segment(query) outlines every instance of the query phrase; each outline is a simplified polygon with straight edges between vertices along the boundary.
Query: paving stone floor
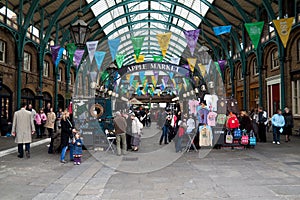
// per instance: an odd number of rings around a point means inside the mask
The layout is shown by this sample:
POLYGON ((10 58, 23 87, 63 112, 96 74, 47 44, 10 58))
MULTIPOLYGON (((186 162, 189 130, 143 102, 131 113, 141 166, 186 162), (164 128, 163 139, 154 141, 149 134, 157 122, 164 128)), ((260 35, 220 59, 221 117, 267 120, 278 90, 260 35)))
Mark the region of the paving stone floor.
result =
POLYGON ((65 164, 60 163, 58 154, 47 154, 47 147, 48 139, 41 142, 36 146, 32 147, 30 160, 26 158, 20 159, 13 150, 8 154, 0 154, 0 199, 6 200, 19 199, 33 199, 37 200, 54 199, 74 199, 78 200, 93 199, 109 200, 162 199, 178 200, 185 199, 239 199, 253 200, 257 199, 264 200, 293 200, 300 199, 300 137, 294 135, 291 142, 278 145, 267 143, 258 143, 254 149, 202 149, 198 152, 193 151, 182 153, 175 153, 174 142, 167 145, 159 145, 158 140, 160 133, 155 124, 150 128, 145 128, 142 140, 141 149, 137 152, 130 152, 123 156, 117 156, 109 152, 85 150, 82 164, 75 167, 71 161, 65 164))

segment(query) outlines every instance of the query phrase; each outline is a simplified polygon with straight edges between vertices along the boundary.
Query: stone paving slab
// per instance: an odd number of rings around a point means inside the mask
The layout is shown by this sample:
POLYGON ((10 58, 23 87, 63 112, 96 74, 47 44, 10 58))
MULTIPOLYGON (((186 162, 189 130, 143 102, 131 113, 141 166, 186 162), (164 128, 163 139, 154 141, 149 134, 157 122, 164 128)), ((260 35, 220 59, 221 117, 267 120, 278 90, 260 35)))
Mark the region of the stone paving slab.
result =
POLYGON ((255 149, 237 150, 215 150, 203 149, 198 152, 193 151, 182 154, 174 154, 174 144, 164 145, 157 145, 159 134, 154 134, 155 130, 148 129, 144 131, 145 136, 142 147, 155 149, 142 149, 138 152, 130 152, 125 156, 118 156, 98 151, 85 151, 82 164, 75 167, 71 161, 65 164, 59 163, 59 154, 51 155, 47 154, 47 146, 43 144, 32 148, 32 157, 28 159, 18 159, 15 154, 10 154, 0 158, 0 194, 1 200, 28 199, 74 199, 78 200, 85 199, 116 199, 120 200, 151 199, 169 199, 173 200, 190 199, 219 199, 230 200, 234 199, 285 200, 293 200, 300 199, 300 172, 298 163, 300 159, 300 138, 292 138, 292 143, 277 145, 266 143, 259 143, 255 149), (148 132, 151 137, 146 136, 148 132))

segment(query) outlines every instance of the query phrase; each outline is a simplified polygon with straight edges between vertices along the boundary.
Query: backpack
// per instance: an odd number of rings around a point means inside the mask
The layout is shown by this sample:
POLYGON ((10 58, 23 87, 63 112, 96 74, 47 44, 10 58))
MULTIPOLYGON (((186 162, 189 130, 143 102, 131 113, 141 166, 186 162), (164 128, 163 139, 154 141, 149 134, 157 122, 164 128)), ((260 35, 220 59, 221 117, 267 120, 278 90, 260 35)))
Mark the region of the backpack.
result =
POLYGON ((232 129, 240 127, 239 126, 239 122, 236 116, 234 115, 229 118, 227 124, 228 122, 228 128, 232 129))

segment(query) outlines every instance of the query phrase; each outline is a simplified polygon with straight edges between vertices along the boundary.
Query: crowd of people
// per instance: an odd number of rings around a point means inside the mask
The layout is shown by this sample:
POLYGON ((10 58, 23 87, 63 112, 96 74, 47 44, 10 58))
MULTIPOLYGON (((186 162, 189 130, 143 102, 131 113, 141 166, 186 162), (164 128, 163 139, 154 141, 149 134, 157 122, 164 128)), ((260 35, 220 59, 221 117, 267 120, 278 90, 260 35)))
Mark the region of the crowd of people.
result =
POLYGON ((25 143, 25 154, 27 158, 30 158, 30 144, 32 141, 33 134, 38 139, 45 137, 51 138, 48 148, 48 154, 61 153, 60 160, 61 163, 66 163, 65 156, 66 152, 69 147, 70 151, 70 161, 74 161, 74 165, 80 165, 81 163, 82 150, 83 146, 83 141, 80 136, 80 133, 76 130, 69 108, 64 111, 60 108, 56 114, 53 110, 50 103, 47 104, 46 108, 40 109, 38 113, 33 109, 31 104, 27 105, 24 103, 22 103, 22 108, 14 113, 12 127, 12 134, 15 138, 15 141, 18 145, 18 157, 23 159, 24 155, 24 151, 23 147, 25 143))

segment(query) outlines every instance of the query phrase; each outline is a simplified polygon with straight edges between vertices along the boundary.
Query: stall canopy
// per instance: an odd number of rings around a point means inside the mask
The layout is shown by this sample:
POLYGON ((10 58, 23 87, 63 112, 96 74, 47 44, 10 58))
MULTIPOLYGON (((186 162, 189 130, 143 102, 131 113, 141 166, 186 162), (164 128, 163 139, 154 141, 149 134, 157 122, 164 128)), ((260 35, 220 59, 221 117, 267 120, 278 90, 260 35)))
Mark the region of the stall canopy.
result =
POLYGON ((143 103, 135 98, 131 98, 133 99, 129 100, 129 103, 135 105, 142 105, 143 103))

